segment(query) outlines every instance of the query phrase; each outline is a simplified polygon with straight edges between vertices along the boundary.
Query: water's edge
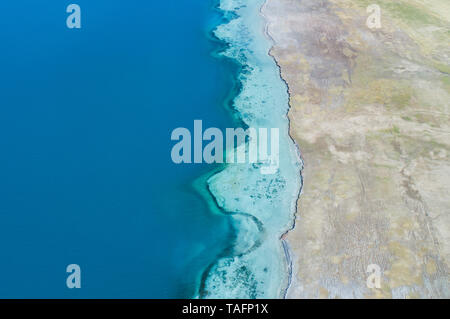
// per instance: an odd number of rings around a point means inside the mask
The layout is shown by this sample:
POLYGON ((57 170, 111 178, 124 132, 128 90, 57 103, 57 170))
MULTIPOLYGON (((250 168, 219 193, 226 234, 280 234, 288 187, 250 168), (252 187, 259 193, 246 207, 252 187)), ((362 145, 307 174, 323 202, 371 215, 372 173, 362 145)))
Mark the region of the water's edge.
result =
POLYGON ((283 239, 287 232, 294 228, 297 208, 297 200, 301 191, 302 180, 301 169, 303 165, 298 146, 290 134, 290 123, 287 115, 289 108, 289 94, 287 83, 282 79, 279 67, 270 52, 274 42, 267 31, 267 23, 261 10, 267 0, 221 0, 218 7, 227 19, 226 23, 218 26, 214 33, 217 38, 229 45, 220 55, 234 60, 242 66, 238 79, 241 84, 241 90, 237 94, 233 102, 233 109, 237 111, 245 126, 255 127, 279 127, 280 134, 280 170, 273 176, 260 174, 258 169, 250 164, 226 165, 222 170, 212 173, 207 180, 207 191, 203 191, 203 195, 215 211, 230 215, 236 232, 236 241, 221 254, 216 262, 207 267, 202 277, 197 298, 284 298, 292 280, 292 263, 288 243, 283 239))
POLYGON ((281 67, 275 57, 271 52, 272 49, 275 44, 275 40, 273 38, 270 34, 268 26, 269 22, 267 18, 264 14, 264 10, 267 4, 268 0, 265 0, 260 10, 260 13, 263 17, 266 22, 265 25, 265 34, 270 40, 272 44, 272 48, 268 53, 272 58, 277 66, 279 71, 279 76, 281 80, 285 83, 287 89, 287 93, 289 98, 289 108, 287 114, 288 128, 288 132, 289 136, 293 143, 296 151, 298 155, 301 166, 301 169, 299 170, 300 186, 298 190, 297 200, 295 203, 295 208, 293 213, 292 226, 288 229, 285 232, 280 238, 281 242, 282 241, 287 261, 289 265, 288 276, 288 284, 285 289, 283 296, 285 300, 292 283, 293 269, 293 253, 290 248, 289 243, 285 238, 289 232, 293 230, 296 226, 296 220, 299 213, 298 210, 298 200, 300 199, 303 189, 303 168, 304 162, 299 145, 294 138, 291 133, 291 120, 288 114, 291 107, 290 103, 291 95, 289 87, 289 83, 283 78, 281 71, 281 67))

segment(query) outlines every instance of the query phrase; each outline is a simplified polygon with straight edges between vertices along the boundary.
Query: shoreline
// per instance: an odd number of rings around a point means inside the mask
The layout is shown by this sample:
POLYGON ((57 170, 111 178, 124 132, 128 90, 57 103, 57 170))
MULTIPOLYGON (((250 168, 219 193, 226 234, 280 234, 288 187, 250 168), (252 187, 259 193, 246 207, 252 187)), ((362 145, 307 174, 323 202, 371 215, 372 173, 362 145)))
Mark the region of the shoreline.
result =
POLYGON ((281 68, 276 58, 271 52, 275 44, 274 38, 270 35, 268 17, 264 13, 265 8, 267 5, 269 0, 265 0, 259 11, 265 22, 264 33, 271 43, 272 45, 268 53, 268 54, 273 60, 277 66, 280 78, 286 85, 289 107, 286 113, 286 117, 288 122, 288 134, 293 144, 301 166, 299 173, 300 183, 300 187, 298 191, 297 199, 294 204, 293 213, 292 226, 287 229, 280 237, 285 253, 286 260, 289 266, 288 271, 288 283, 283 294, 283 299, 286 299, 293 280, 293 253, 288 242, 285 238, 289 232, 295 229, 296 225, 296 220, 299 213, 298 208, 298 202, 301 196, 304 183, 303 175, 304 161, 301 154, 300 146, 294 138, 291 131, 291 120, 289 116, 289 112, 291 108, 290 99, 291 101, 291 96, 289 88, 289 83, 282 77, 281 68))
POLYGON ((225 165, 224 169, 212 175, 207 182, 207 188, 219 210, 230 216, 237 232, 237 238, 232 251, 217 260, 216 265, 209 266, 202 277, 201 298, 284 298, 291 280, 292 264, 287 243, 282 239, 285 233, 295 225, 295 215, 298 196, 301 191, 301 177, 298 173, 298 169, 302 164, 297 145, 290 135, 289 112, 289 93, 285 81, 281 78, 279 68, 270 53, 272 44, 264 31, 266 22, 260 11, 266 1, 220 1, 218 9, 225 11, 224 16, 230 14, 233 18, 215 29, 214 35, 229 45, 219 55, 235 60, 243 66, 237 80, 241 85, 241 90, 233 101, 234 108, 245 125, 255 127, 279 127, 283 133, 280 137, 281 150, 284 156, 278 172, 269 178, 260 175, 259 171, 250 165, 225 165), (269 239, 273 236, 277 239, 275 243, 269 239), (255 25, 263 27, 260 33, 255 25), (268 67, 267 63, 273 63, 273 69, 268 67), (261 85, 268 87, 262 92, 261 85), (234 188, 229 187, 231 180, 234 188), (242 99, 248 95, 248 100, 242 99), (269 102, 265 108, 260 108, 269 102))

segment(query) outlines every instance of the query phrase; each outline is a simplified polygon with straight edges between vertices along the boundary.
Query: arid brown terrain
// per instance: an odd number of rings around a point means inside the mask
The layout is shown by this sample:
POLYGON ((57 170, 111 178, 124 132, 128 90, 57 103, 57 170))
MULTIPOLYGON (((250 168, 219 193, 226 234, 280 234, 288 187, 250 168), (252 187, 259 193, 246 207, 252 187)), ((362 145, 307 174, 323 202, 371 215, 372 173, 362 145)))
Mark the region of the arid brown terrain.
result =
POLYGON ((450 2, 445 0, 268 0, 261 11, 267 20, 267 31, 274 43, 271 53, 279 64, 282 78, 289 84, 291 134, 299 146, 304 164, 303 174, 304 184, 299 200, 295 228, 286 235, 293 259, 293 277, 287 298, 449 298, 450 225, 450 2), (369 28, 366 23, 369 14, 365 8, 376 3, 381 9, 381 28, 369 28), (367 266, 377 264, 381 270, 381 288, 367 287, 367 266))

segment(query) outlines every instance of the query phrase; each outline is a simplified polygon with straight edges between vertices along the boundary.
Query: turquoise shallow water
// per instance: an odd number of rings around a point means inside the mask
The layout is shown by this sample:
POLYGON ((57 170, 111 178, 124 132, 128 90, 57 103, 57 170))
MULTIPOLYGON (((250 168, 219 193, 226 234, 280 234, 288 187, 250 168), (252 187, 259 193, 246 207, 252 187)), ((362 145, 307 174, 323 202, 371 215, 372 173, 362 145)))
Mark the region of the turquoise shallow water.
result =
POLYGON ((216 36, 230 45, 222 54, 236 61, 244 68, 238 78, 243 87, 233 102, 233 106, 246 126, 254 128, 277 128, 280 132, 279 147, 280 151, 279 168, 274 174, 262 174, 259 166, 251 164, 232 164, 208 179, 207 183, 219 208, 231 217, 232 222, 236 229, 236 239, 232 250, 223 255, 208 268, 206 278, 200 292, 200 297, 231 298, 278 298, 283 297, 289 281, 289 262, 280 238, 293 225, 296 201, 301 187, 301 162, 295 145, 289 134, 289 122, 287 118, 288 104, 287 87, 280 77, 279 70, 275 62, 268 54, 272 44, 265 32, 265 22, 259 12, 265 0, 220 0, 220 9, 231 17, 230 21, 219 26, 215 31, 216 36))

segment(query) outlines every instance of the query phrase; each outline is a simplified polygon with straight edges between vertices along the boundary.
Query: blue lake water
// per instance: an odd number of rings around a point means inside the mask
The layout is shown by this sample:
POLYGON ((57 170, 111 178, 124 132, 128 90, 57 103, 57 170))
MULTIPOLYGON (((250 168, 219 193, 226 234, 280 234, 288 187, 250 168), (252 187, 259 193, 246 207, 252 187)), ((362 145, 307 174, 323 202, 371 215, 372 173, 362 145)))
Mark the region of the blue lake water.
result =
POLYGON ((233 119, 223 103, 233 89, 236 70, 230 60, 214 58, 211 53, 221 45, 207 37, 221 19, 212 0, 136 1, 76 0, 82 11, 82 28, 78 30, 66 28, 66 2, 55 0, 0 1, 0 297, 69 298, 153 298, 190 297, 196 295, 202 271, 230 244, 231 229, 229 217, 211 213, 204 201, 191 186, 193 180, 212 169, 211 165, 174 165, 170 159, 170 132, 178 126, 192 128, 194 119, 202 119, 204 127, 232 127, 233 119), (66 266, 73 263, 81 265, 82 289, 66 288, 66 266))

